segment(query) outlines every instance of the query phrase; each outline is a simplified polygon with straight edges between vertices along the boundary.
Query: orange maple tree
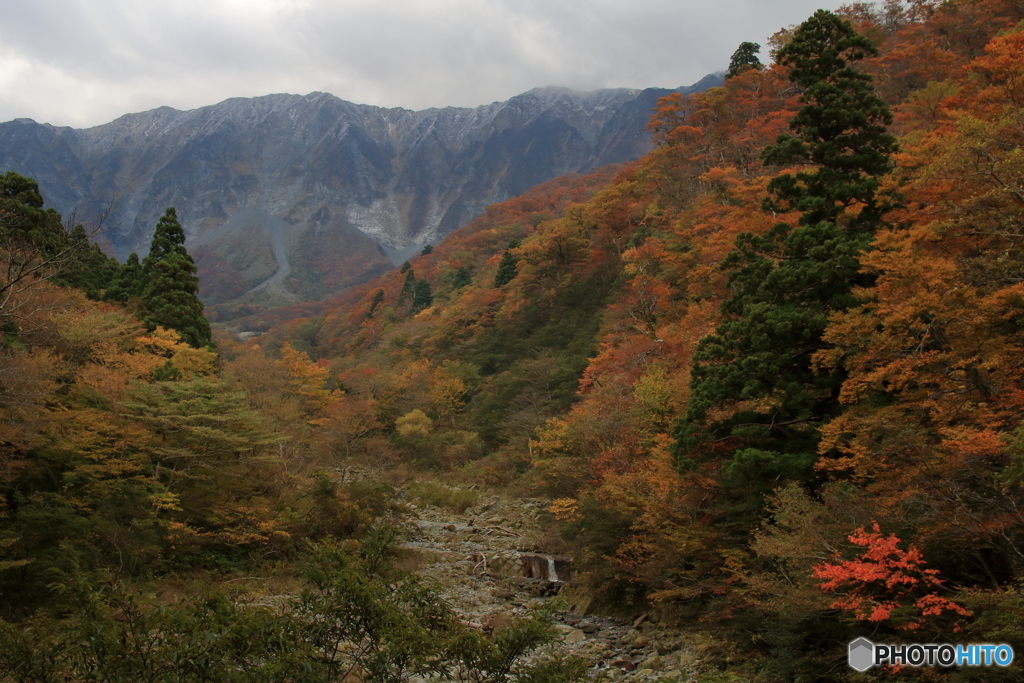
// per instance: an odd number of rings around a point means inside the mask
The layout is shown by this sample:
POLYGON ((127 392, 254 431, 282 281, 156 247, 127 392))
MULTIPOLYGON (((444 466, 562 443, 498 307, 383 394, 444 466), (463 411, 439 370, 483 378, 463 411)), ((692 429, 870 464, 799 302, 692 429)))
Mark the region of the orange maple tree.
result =
POLYGON ((924 618, 948 612, 967 617, 972 613, 956 603, 942 596, 936 591, 943 586, 936 569, 925 569, 925 562, 919 550, 912 545, 906 550, 900 548, 900 540, 894 533, 884 537, 877 522, 870 533, 861 527, 848 537, 851 543, 864 548, 864 553, 852 560, 843 560, 837 555, 837 562, 817 564, 813 570, 813 577, 826 580, 819 585, 823 591, 842 593, 841 597, 832 603, 832 607, 850 612, 859 620, 879 622, 889 619, 901 608, 910 607, 916 614, 897 627, 903 630, 916 630, 924 624, 924 618))

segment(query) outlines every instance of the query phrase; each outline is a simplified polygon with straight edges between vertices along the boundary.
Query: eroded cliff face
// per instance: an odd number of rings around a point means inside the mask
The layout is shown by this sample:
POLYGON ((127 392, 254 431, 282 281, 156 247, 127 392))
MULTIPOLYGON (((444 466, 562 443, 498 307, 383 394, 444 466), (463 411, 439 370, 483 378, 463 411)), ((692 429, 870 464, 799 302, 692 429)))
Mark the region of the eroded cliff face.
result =
MULTIPOLYGON (((672 91, 615 89, 582 93, 560 88, 539 88, 502 102, 474 108, 450 108, 415 111, 352 104, 326 93, 237 98, 187 112, 165 107, 124 117, 84 131, 21 119, 0 124, 0 168, 36 177, 46 200, 64 214, 91 221, 110 205, 104 238, 118 258, 146 250, 157 220, 167 206, 175 206, 201 270, 204 297, 209 304, 255 296, 277 303, 318 298, 365 280, 468 222, 485 208, 557 176, 639 158, 651 145, 644 127, 658 98, 672 91)), ((711 76, 687 91, 718 85, 721 80, 711 76)))

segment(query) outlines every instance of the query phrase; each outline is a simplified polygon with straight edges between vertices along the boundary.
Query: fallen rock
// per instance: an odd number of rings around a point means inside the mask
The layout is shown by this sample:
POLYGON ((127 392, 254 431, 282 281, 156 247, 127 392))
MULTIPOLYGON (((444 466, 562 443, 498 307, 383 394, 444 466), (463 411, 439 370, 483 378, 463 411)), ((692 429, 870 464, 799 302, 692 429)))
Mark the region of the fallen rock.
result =
POLYGON ((642 662, 641 666, 646 669, 657 670, 661 670, 664 666, 663 660, 659 657, 655 656, 648 659, 642 662))
POLYGON ((578 629, 574 629, 565 636, 564 641, 568 644, 576 644, 586 640, 586 635, 583 631, 578 629))
POLYGON ((589 609, 593 599, 592 597, 585 597, 577 600, 570 608, 570 612, 577 615, 585 615, 589 609))
POLYGON ((503 630, 509 626, 514 622, 514 616, 507 612, 495 612, 490 615, 484 620, 482 625, 484 630, 488 632, 497 633, 503 630))

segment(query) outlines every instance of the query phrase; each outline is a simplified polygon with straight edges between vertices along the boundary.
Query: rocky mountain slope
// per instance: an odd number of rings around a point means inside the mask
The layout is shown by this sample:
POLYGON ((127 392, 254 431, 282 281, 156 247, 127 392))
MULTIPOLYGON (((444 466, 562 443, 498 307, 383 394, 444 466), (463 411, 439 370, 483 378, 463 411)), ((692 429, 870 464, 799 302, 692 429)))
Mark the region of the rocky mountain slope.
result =
MULTIPOLYGON (((84 130, 56 127, 23 118, 0 124, 0 168, 36 177, 47 201, 63 214, 89 221, 110 205, 105 238, 120 259, 132 251, 145 252, 157 219, 167 206, 176 206, 200 267, 205 301, 212 304, 246 297, 272 304, 319 298, 375 275, 468 222, 488 205, 519 194, 536 184, 569 172, 586 172, 605 164, 636 159, 651 147, 644 127, 658 98, 672 91, 615 89, 582 93, 560 88, 538 88, 503 102, 472 108, 449 108, 418 111, 353 104, 326 93, 237 98, 191 111, 163 108, 124 116, 107 124, 84 130)), ((721 83, 716 75, 684 90, 699 90, 721 83)))

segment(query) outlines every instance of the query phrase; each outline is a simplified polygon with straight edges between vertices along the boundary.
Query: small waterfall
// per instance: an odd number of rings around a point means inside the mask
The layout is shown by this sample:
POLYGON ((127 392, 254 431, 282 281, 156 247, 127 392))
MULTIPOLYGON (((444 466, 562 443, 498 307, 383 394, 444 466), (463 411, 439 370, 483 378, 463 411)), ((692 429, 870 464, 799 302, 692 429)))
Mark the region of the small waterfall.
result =
POLYGON ((493 576, 518 576, 545 581, 558 584, 564 584, 569 581, 572 570, 568 558, 539 553, 495 554, 488 556, 483 553, 479 552, 472 555, 472 560, 476 565, 478 569, 493 576))
POLYGON ((548 580, 554 582, 559 582, 560 580, 558 577, 556 570, 555 561, 553 557, 549 556, 547 558, 547 568, 548 580))

